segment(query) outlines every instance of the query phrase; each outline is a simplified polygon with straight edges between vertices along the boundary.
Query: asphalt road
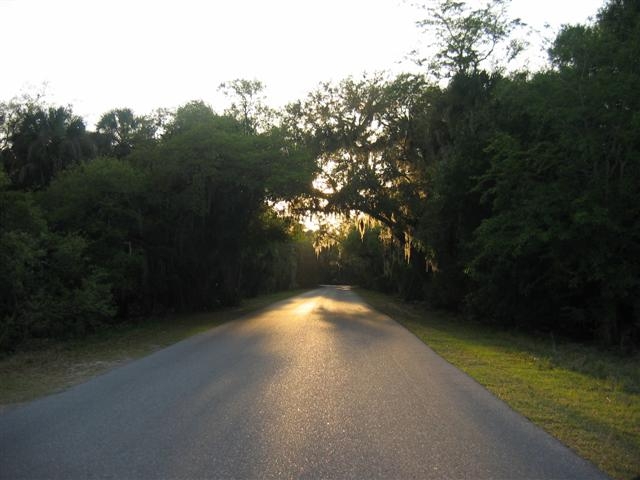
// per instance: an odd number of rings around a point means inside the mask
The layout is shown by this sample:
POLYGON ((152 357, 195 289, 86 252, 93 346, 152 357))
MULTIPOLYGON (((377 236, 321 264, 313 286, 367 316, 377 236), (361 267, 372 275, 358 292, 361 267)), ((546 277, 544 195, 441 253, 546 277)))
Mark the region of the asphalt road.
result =
POLYGON ((327 287, 275 304, 270 309, 227 324, 126 365, 69 390, 0 414, 0 478, 103 478, 328 478, 461 479, 499 478, 510 479, 599 479, 607 477, 501 402, 467 376, 448 364, 397 323, 367 307, 348 287, 327 287))

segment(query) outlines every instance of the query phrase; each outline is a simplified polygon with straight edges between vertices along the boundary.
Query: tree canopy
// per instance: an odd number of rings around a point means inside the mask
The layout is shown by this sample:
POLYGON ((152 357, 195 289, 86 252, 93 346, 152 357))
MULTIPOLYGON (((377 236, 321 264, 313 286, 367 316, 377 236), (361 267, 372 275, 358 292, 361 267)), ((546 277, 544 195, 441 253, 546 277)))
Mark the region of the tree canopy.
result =
POLYGON ((493 0, 480 9, 452 0, 430 2, 420 26, 438 34, 436 53, 420 62, 428 68, 421 74, 377 74, 321 84, 313 93, 277 112, 267 106, 261 81, 237 79, 220 86, 231 102, 223 115, 201 100, 142 116, 125 107, 105 112, 92 132, 70 106, 48 105, 41 97, 16 99, 0 103, 0 346, 7 350, 34 337, 80 335, 113 323, 164 312, 215 308, 261 292, 323 282, 352 282, 457 311, 486 323, 601 342, 629 350, 640 346, 640 25, 640 4, 635 0, 609 0, 591 24, 564 26, 550 47, 548 67, 538 72, 509 73, 496 60, 496 51, 506 60, 521 48, 512 33, 523 24, 506 16, 506 0, 493 0), (306 231, 298 220, 306 215, 342 215, 352 223, 306 231))

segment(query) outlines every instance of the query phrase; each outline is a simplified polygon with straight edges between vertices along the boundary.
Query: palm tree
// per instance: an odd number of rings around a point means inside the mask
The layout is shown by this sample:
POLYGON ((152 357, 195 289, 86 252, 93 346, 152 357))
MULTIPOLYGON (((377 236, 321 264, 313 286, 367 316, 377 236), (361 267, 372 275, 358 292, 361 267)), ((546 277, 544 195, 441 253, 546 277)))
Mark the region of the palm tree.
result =
POLYGON ((26 108, 8 136, 8 147, 1 153, 8 172, 13 182, 17 187, 25 189, 39 189, 47 186, 55 175, 68 166, 92 157, 94 150, 86 131, 83 120, 73 114, 70 108, 62 107, 47 107, 26 108))

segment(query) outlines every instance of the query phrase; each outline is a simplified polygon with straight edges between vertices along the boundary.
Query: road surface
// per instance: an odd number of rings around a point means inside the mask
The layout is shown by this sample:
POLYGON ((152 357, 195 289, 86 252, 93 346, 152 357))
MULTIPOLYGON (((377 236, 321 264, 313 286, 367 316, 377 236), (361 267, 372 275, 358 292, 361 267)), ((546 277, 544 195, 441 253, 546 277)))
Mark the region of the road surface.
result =
POLYGON ((607 477, 502 403, 467 376, 447 363, 400 325, 365 305, 348 287, 324 287, 276 304, 264 311, 224 325, 126 365, 69 390, 0 414, 0 478, 118 479, 197 478, 345 478, 446 479, 517 478, 598 479, 607 477))

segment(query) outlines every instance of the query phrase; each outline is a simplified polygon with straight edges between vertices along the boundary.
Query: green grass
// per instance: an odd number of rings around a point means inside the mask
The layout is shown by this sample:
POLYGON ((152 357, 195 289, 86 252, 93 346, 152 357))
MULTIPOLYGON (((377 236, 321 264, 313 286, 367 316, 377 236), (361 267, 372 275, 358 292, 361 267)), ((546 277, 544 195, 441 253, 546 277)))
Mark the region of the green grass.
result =
POLYGON ((72 341, 52 342, 7 356, 0 358, 0 410, 17 403, 31 400, 41 396, 65 389, 131 360, 144 356, 156 350, 234 319, 300 293, 305 290, 298 290, 260 296, 244 301, 239 307, 229 308, 207 313, 173 316, 157 319, 151 319, 135 324, 118 326, 85 338, 72 341))
POLYGON ((625 357, 593 347, 522 334, 505 332, 472 322, 465 321, 449 314, 427 310, 424 306, 408 304, 389 296, 364 290, 358 290, 359 294, 376 309, 385 313, 402 324, 449 362, 464 371, 512 407, 613 477, 623 479, 633 479, 640 475, 640 356, 625 357))

